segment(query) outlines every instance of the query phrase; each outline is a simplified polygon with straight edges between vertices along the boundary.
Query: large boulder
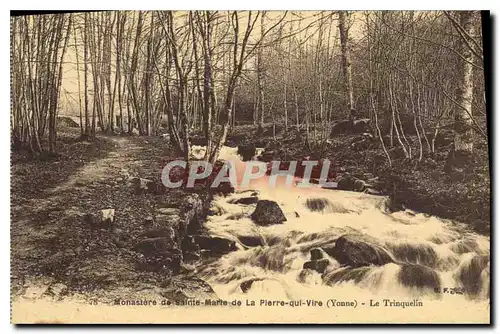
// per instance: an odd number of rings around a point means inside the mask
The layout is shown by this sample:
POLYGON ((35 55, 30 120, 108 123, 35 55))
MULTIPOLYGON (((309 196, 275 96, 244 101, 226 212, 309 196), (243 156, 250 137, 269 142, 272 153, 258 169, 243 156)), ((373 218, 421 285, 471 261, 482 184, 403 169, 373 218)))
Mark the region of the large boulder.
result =
POLYGON ((263 226, 278 224, 280 224, 287 220, 283 212, 279 206, 275 201, 267 200, 259 200, 256 207, 255 211, 251 215, 252 220, 257 224, 263 226))
POLYGON ((384 265, 388 263, 394 262, 390 254, 380 246, 363 241, 361 236, 355 235, 343 235, 337 239, 333 248, 323 247, 323 248, 329 255, 333 257, 343 266, 358 267, 373 265, 380 266, 384 265))

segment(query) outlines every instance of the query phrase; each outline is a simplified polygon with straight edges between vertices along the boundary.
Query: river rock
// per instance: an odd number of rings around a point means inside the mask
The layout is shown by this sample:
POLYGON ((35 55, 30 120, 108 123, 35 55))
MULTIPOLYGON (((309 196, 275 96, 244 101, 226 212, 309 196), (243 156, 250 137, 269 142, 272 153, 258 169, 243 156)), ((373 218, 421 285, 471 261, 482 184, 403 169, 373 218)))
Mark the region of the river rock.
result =
POLYGON ((328 285, 333 285, 344 282, 351 281, 358 283, 362 281, 370 271, 370 270, 374 268, 367 266, 363 267, 353 268, 348 267, 338 268, 326 272, 323 276, 323 282, 328 285))
POLYGON ((184 252, 183 253, 183 260, 186 262, 191 262, 198 261, 201 257, 201 252, 199 251, 186 251, 184 252))
POLYGON ((215 204, 208 210, 208 215, 211 216, 219 216, 227 212, 219 205, 215 204))
POLYGON ((182 256, 180 252, 167 252, 157 253, 153 255, 147 257, 141 254, 138 258, 136 263, 137 269, 145 271, 162 272, 166 272, 170 274, 179 274, 182 262, 182 256))
POLYGON ((253 278, 246 280, 240 284, 240 286, 241 290, 245 293, 250 289, 254 282, 258 281, 262 281, 266 279, 264 278, 253 278))
POLYGON ((185 221, 185 220, 178 215, 171 215, 159 214, 155 216, 156 227, 159 228, 172 228, 179 233, 183 234, 183 232, 186 226, 185 221))
POLYGON ((319 248, 315 248, 310 250, 311 260, 319 260, 323 258, 323 250, 319 248))
POLYGON ((433 289, 440 289, 441 283, 439 276, 434 270, 428 267, 420 265, 412 264, 403 264, 399 273, 398 278, 401 284, 408 287, 413 287, 422 289, 426 288, 433 289))
POLYGON ((438 263, 439 257, 432 245, 433 244, 417 243, 401 242, 386 245, 393 255, 396 260, 403 262, 423 265, 428 267, 435 268, 437 263, 438 263))
POLYGON ((181 247, 183 251, 186 250, 199 251, 200 249, 200 247, 196 240, 195 236, 190 235, 186 235, 183 239, 181 245, 181 247))
POLYGON ((245 236, 239 236, 238 238, 241 243, 245 246, 250 247, 254 247, 263 246, 264 244, 264 242, 261 237, 257 235, 253 236, 252 235, 249 235, 245 236))
POLYGON ((356 235, 343 235, 337 239, 333 248, 323 248, 328 254, 336 259, 341 265, 353 267, 359 267, 373 265, 381 266, 394 261, 386 250, 379 246, 360 240, 361 237, 356 235))
POLYGON ((237 199, 232 202, 234 204, 241 204, 248 205, 255 204, 259 201, 258 197, 251 196, 253 197, 245 197, 237 199))
POLYGON ((256 207, 255 211, 251 215, 252 220, 257 224, 263 226, 278 224, 280 224, 287 220, 282 210, 276 202, 268 200, 259 200, 256 207))
POLYGON ((481 276, 482 272, 488 268, 490 264, 490 256, 484 255, 476 255, 468 261, 462 264, 457 271, 455 275, 457 279, 461 284, 465 290, 468 294, 477 295, 480 291, 482 284, 481 276))
POLYGON ((330 263, 328 259, 322 259, 318 260, 314 260, 305 262, 303 266, 303 269, 309 269, 314 270, 321 274, 324 273, 329 264, 330 263))
POLYGON ((196 242, 199 246, 201 250, 208 250, 211 255, 217 255, 224 254, 237 250, 236 243, 233 241, 225 238, 200 235, 195 235, 194 238, 196 242))

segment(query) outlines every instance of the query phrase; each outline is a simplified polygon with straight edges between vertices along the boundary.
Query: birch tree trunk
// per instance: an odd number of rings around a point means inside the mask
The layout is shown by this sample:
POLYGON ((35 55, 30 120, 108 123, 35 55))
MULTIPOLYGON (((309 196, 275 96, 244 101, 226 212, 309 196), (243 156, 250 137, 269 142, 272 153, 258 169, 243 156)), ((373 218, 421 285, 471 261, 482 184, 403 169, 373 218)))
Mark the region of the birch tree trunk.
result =
MULTIPOLYGON (((454 145, 455 152, 461 152, 470 154, 473 150, 472 135, 472 124, 473 126, 472 113, 473 85, 473 55, 471 51, 463 40, 460 40, 460 47, 461 53, 466 61, 461 61, 459 72, 460 73, 456 100, 461 106, 455 110, 455 117, 454 128, 455 132, 454 145)), ((461 26, 469 35, 473 35, 472 12, 468 11, 461 11, 459 14, 459 21, 461 26)))
POLYGON ((345 90, 347 101, 347 105, 349 112, 349 116, 351 120, 354 120, 354 116, 355 110, 353 92, 352 75, 351 62, 349 52, 349 38, 348 29, 346 21, 346 15, 347 13, 343 11, 339 11, 338 15, 339 17, 339 28, 341 44, 342 59, 342 63, 344 78, 345 90))

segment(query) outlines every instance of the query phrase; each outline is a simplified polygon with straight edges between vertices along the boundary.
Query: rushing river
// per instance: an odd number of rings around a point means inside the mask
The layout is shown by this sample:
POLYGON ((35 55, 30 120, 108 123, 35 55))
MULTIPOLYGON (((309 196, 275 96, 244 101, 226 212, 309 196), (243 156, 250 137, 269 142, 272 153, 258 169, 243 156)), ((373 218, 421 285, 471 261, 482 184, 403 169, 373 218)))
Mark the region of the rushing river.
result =
MULTIPOLYGON (((369 299, 373 298, 393 300, 420 301, 440 300, 450 305, 458 305, 462 303, 475 303, 485 305, 489 304, 490 256, 490 241, 488 237, 476 234, 461 224, 409 210, 391 213, 386 209, 387 197, 327 189, 317 187, 309 189, 281 186, 269 188, 266 178, 251 184, 250 188, 236 189, 235 193, 226 197, 217 197, 212 204, 213 215, 208 216, 205 226, 209 234, 233 240, 237 243, 238 250, 206 263, 201 270, 201 274, 212 286, 220 298, 261 298, 286 300, 319 299, 334 295, 337 300, 369 299), (311 250, 331 246, 341 236, 347 234, 369 244, 378 245, 391 256, 392 261, 384 265, 371 265, 354 268, 342 265, 322 250, 320 257, 329 261, 323 273, 308 269, 303 270, 304 263, 311 260, 311 250), (237 199, 250 196, 276 201, 284 212, 287 220, 282 224, 261 227, 253 222, 249 215, 255 210, 256 204, 234 204, 237 199), (248 240, 256 240, 258 245, 250 248, 248 240)), ((239 171, 244 165, 234 148, 223 148, 221 159, 233 161, 239 171)), ((193 150, 195 155, 203 155, 203 148, 198 147, 193 150)))

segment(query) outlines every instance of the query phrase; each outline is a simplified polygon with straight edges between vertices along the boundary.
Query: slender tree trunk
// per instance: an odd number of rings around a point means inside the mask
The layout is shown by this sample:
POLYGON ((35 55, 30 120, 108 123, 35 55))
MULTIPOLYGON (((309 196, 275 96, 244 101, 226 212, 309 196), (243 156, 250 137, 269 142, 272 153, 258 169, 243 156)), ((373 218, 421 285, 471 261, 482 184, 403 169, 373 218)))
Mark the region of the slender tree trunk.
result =
MULTIPOLYGON (((459 71, 460 75, 458 85, 458 90, 456 99, 461 107, 456 109, 455 110, 455 121, 454 130, 455 130, 454 147, 455 151, 467 154, 471 154, 473 150, 472 133, 472 127, 473 123, 472 116, 473 82, 473 55, 471 51, 462 40, 460 45, 461 53, 466 61, 461 61, 459 71)), ((465 31, 470 35, 473 35, 474 31, 472 22, 473 16, 471 11, 461 11, 459 14, 460 24, 465 31)))
POLYGON ((84 134, 87 138, 89 135, 89 112, 88 99, 89 101, 88 94, 88 13, 84 13, 84 46, 83 44, 84 50, 84 99, 85 109, 84 107, 85 115, 85 121, 84 134))
MULTIPOLYGON (((259 95, 259 128, 263 130, 264 122, 264 105, 265 101, 264 94, 264 70, 263 53, 262 42, 258 50, 257 57, 258 61, 257 70, 257 75, 259 95)), ((265 17, 266 13, 264 10, 261 14, 261 25, 260 30, 261 34, 261 42, 264 36, 265 26, 265 17)))
POLYGON ((81 93, 80 72, 80 65, 78 52, 77 41, 76 29, 73 30, 74 39, 74 43, 76 59, 77 74, 78 90, 79 110, 79 114, 80 126, 81 134, 83 137, 84 133, 83 125, 82 112, 82 102, 81 93))
POLYGON ((351 120, 355 120, 355 111, 353 90, 352 77, 352 72, 349 47, 349 36, 346 18, 349 14, 343 11, 339 11, 338 15, 339 17, 339 28, 341 44, 342 58, 342 65, 344 77, 345 91, 347 102, 347 107, 349 111, 349 116, 351 120))

